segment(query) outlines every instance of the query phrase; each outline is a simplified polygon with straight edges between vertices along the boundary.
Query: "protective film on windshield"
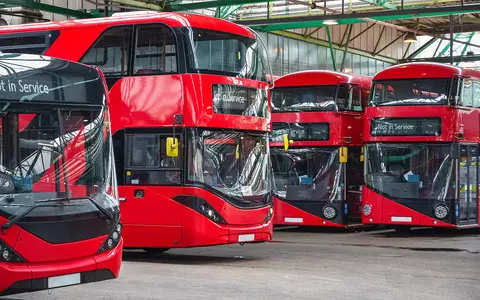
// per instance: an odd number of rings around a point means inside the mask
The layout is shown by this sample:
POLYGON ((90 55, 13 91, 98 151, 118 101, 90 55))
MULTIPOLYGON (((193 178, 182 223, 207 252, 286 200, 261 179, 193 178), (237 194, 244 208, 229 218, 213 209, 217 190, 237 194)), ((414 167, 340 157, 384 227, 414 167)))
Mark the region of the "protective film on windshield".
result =
POLYGON ((291 201, 300 200, 308 201, 317 200, 329 201, 342 200, 343 169, 338 157, 338 148, 328 148, 290 148, 287 152, 282 148, 271 148, 271 152, 274 183, 274 194, 280 198, 291 201))
POLYGON ((280 87, 274 89, 272 93, 272 112, 319 111, 362 111, 360 86, 336 85, 323 85, 321 86, 280 87))
MULTIPOLYGON (((0 192, 3 204, 28 205, 56 199, 83 198, 90 198, 103 207, 112 211, 118 211, 117 188, 108 123, 108 113, 101 108, 88 110, 68 109, 42 110, 36 112, 30 107, 26 113, 18 112, 22 106, 11 104, 11 111, 5 110, 1 119, 0 144, 0 192)), ((11 205, 5 209, 12 209, 11 205)))
POLYGON ((392 144, 376 143, 366 145, 366 151, 367 157, 365 182, 367 186, 394 199, 433 199, 443 201, 447 199, 453 199, 455 194, 455 188, 454 184, 456 179, 454 163, 455 160, 451 158, 451 145, 447 144, 392 144))
POLYGON ((376 81, 374 84, 374 89, 370 99, 369 106, 396 106, 419 105, 446 105, 452 80, 450 79, 410 79, 394 80, 376 81))
POLYGON ((268 204, 271 200, 270 193, 271 175, 269 149, 266 135, 231 131, 216 131, 196 129, 191 129, 189 133, 188 158, 188 178, 191 183, 199 183, 225 196, 226 201, 233 201, 234 205, 248 207, 268 204))

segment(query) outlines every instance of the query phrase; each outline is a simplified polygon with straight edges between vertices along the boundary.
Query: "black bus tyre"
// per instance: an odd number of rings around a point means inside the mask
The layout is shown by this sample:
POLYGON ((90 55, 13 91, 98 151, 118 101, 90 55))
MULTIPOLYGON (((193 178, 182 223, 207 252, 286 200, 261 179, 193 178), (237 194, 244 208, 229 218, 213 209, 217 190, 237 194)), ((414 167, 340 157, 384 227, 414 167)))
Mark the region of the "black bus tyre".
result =
POLYGON ((143 248, 144 251, 150 254, 160 254, 165 252, 171 249, 172 248, 143 248))

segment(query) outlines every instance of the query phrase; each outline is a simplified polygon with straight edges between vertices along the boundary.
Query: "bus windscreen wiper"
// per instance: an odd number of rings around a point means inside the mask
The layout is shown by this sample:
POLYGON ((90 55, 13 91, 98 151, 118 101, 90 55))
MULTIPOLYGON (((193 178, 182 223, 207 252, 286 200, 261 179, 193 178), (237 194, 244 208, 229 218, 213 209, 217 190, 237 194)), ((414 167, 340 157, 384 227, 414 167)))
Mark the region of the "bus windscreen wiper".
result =
POLYGON ((5 223, 1 227, 4 234, 6 230, 10 228, 27 215, 34 210, 39 207, 55 207, 74 206, 78 206, 80 205, 70 204, 65 205, 57 204, 45 204, 40 203, 29 206, 27 209, 20 213, 15 215, 5 223))
POLYGON ((77 197, 73 198, 67 197, 54 198, 36 201, 35 203, 47 203, 52 202, 67 201, 84 200, 88 200, 105 216, 108 220, 112 220, 113 216, 110 212, 100 205, 90 197, 86 196, 84 197, 77 197))

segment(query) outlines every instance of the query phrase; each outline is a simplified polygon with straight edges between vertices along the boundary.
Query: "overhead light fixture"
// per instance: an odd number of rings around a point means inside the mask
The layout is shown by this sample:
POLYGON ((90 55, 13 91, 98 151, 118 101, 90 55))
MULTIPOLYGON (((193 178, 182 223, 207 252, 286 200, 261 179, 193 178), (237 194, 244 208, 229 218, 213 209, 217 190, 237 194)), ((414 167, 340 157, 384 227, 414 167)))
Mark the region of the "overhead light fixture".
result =
POLYGON ((408 43, 413 43, 417 42, 417 39, 414 33, 410 32, 408 32, 405 37, 403 41, 403 42, 408 43))
POLYGON ((338 21, 336 20, 324 20, 323 23, 325 25, 338 25, 338 21))

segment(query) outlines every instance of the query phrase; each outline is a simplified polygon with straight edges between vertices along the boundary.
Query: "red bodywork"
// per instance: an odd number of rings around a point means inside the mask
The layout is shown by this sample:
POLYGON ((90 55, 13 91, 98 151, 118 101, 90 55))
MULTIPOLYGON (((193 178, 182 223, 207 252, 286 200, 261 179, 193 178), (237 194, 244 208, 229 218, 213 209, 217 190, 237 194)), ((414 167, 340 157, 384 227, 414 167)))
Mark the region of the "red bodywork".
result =
MULTIPOLYGON (((254 242, 271 240, 273 229, 271 220, 265 222, 270 206, 254 209, 239 209, 217 196, 201 188, 164 186, 119 186, 120 197, 125 198, 121 205, 125 247, 150 247, 175 248, 237 243, 241 234, 254 234, 254 242), (214 223, 197 212, 173 200, 178 194, 197 196, 207 200, 212 207, 222 215, 229 225, 214 223), (134 200, 134 191, 140 188, 145 189, 145 198, 141 201, 134 200), (150 214, 144 212, 155 212, 150 214)), ((148 76, 122 79, 113 86, 110 92, 111 108, 112 132, 129 128, 156 128, 163 127, 170 128, 175 114, 183 114, 184 127, 200 127, 267 131, 268 119, 255 117, 220 114, 214 114, 212 104, 212 84, 232 84, 255 88, 267 88, 266 83, 246 79, 200 74, 180 74, 164 76, 148 76), (169 99, 169 101, 157 101, 161 98, 169 99)))
MULTIPOLYGON (((119 186, 120 198, 126 200, 121 203, 124 243, 125 247, 142 248, 168 248, 202 246, 220 244, 237 243, 239 234, 254 235, 254 242, 271 240, 273 231, 272 220, 266 219, 271 205, 253 209, 239 209, 220 198, 200 188, 169 186, 119 186), (228 225, 217 224, 195 211, 173 200, 172 197, 180 194, 198 196, 202 195, 216 211, 221 213, 228 225), (134 189, 143 188, 146 196, 140 202, 133 199, 134 189)), ((217 114, 213 113, 212 96, 212 84, 227 84, 268 90, 267 82, 263 82, 233 77, 202 74, 171 74, 173 75, 125 77, 116 82, 109 92, 112 133, 125 129, 158 128, 172 128, 175 114, 183 114, 183 128, 195 127, 259 131, 264 132, 268 131, 269 119, 237 115, 217 114)), ((114 26, 153 23, 160 23, 172 28, 188 27, 214 30, 250 38, 256 37, 248 28, 227 21, 206 16, 177 13, 158 13, 142 15, 122 15, 106 18, 40 23, 0 28, 0 34, 55 30, 59 30, 60 34, 44 54, 78 62, 104 31, 114 26)))
MULTIPOLYGON (((49 288, 48 283, 49 278, 79 273, 81 274, 81 283, 95 282, 119 277, 122 258, 123 240, 121 236, 116 246, 106 251, 99 251, 109 236, 108 234, 95 238, 67 243, 56 244, 45 241, 17 225, 13 226, 7 230, 0 230, 0 239, 27 262, 0 262, 0 296, 26 292, 31 292, 49 288)), ((61 168, 64 163, 67 169, 73 169, 77 172, 68 173, 67 182, 76 182, 87 168, 85 142, 85 127, 83 124, 78 135, 67 144, 64 149, 66 161, 57 162, 61 168)), ((32 185, 32 191, 38 193, 55 191, 55 187, 57 183, 61 186, 61 191, 65 193, 65 177, 61 175, 57 181, 54 169, 56 167, 52 164, 39 180, 32 185)), ((37 114, 24 114, 19 116, 19 132, 23 132, 37 114)), ((83 197, 87 195, 86 186, 79 184, 70 186, 72 197, 83 197)), ((0 227, 10 220, 0 216, 0 227)), ((102 72, 98 70, 101 77, 107 94, 106 84, 102 72)), ((104 142, 109 133, 104 131, 104 142)), ((105 104, 109 104, 108 96, 105 104)), ((111 195, 113 190, 107 190, 111 195)))
MULTIPOLYGON (((367 107, 365 111, 364 139, 366 143, 416 143, 420 142, 429 143, 441 142, 454 143, 469 143, 478 144, 480 140, 480 112, 479 108, 465 107, 433 106, 424 105, 420 106, 389 106, 367 107), (441 135, 437 136, 371 136, 371 119, 383 117, 402 118, 441 117, 442 122, 441 129, 441 135), (460 132, 464 137, 459 137, 460 132)), ((364 185, 363 190, 363 205, 369 204, 372 209, 370 215, 366 216, 362 213, 362 224, 374 224, 418 226, 424 226, 429 227, 434 226, 456 228, 478 226, 476 224, 465 226, 450 223, 424 214, 401 204, 378 193, 364 185), (411 221, 396 221, 391 217, 411 218, 411 221)), ((415 79, 439 78, 448 79, 455 77, 466 77, 476 81, 480 79, 480 71, 434 63, 409 63, 391 67, 378 73, 374 77, 374 82, 378 80, 415 79)))
MULTIPOLYGON (((114 249, 97 254, 92 254, 97 252, 105 241, 108 235, 89 240, 64 244, 50 244, 24 230, 17 226, 14 226, 4 233, 0 233, 0 238, 25 259, 28 263, 0 263, 0 296, 7 290, 6 294, 28 292, 47 288, 46 283, 47 278, 76 273, 81 273, 85 276, 90 275, 92 279, 82 281, 82 283, 104 280, 109 278, 100 273, 106 271, 115 277, 119 276, 122 258, 123 239, 114 249)), ((0 224, 7 222, 7 219, 0 217, 0 224)))
MULTIPOLYGON (((280 113, 272 113, 272 122, 293 123, 308 123, 325 122, 330 124, 330 135, 329 140, 308 141, 294 140, 291 147, 339 147, 343 146, 348 147, 363 146, 363 112, 282 112, 280 113)), ((290 74, 279 78, 275 80, 275 88, 290 87, 306 87, 326 85, 354 84, 361 87, 362 101, 364 107, 369 94, 372 82, 372 77, 353 75, 324 70, 318 71, 306 71, 290 74)), ((304 225, 338 227, 348 227, 348 222, 336 223, 312 214, 290 204, 274 196, 274 225, 304 225)), ((348 192, 347 200, 353 216, 360 218, 360 209, 353 209, 361 206, 361 198, 359 193, 348 192)), ((270 142, 271 147, 284 147, 283 142, 270 142)))

